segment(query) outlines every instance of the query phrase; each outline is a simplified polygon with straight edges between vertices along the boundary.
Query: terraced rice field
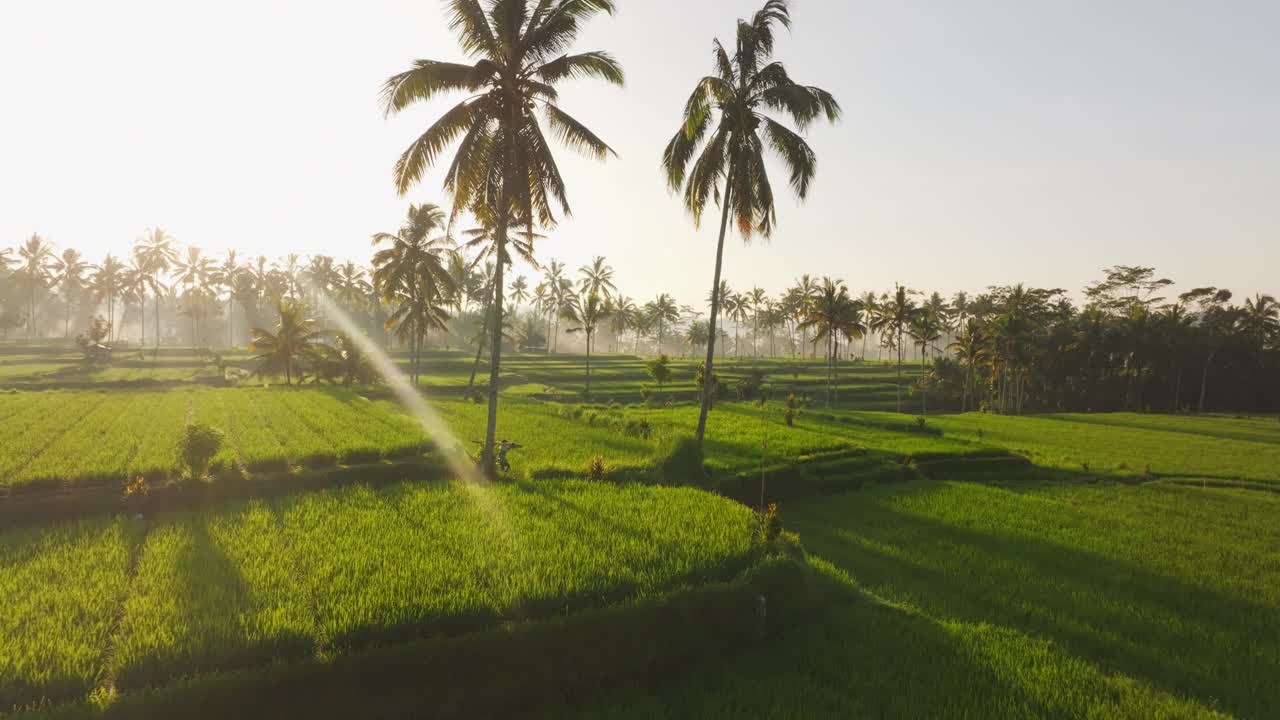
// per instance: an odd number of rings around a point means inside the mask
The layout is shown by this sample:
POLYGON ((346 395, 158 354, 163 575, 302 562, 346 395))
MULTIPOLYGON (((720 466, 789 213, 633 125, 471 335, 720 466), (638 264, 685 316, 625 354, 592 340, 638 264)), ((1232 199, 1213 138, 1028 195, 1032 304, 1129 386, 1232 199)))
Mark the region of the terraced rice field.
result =
POLYGON ((138 475, 162 475, 176 469, 176 443, 188 418, 203 421, 226 432, 226 442, 215 462, 215 469, 284 470, 290 465, 305 466, 376 461, 382 458, 420 452, 428 442, 419 424, 396 410, 392 404, 336 389, 323 392, 253 388, 222 389, 192 388, 168 391, 58 391, 0 394, 0 484, 18 493, 65 485, 82 486, 118 481, 138 475))
POLYGON ((209 513, 160 515, 149 521, 112 519, 0 534, 0 596, 11 598, 0 620, 0 710, 45 699, 73 701, 107 679, 122 691, 167 684, 180 677, 322 654, 330 656, 367 646, 488 627, 503 621, 547 617, 731 576, 747 563, 754 535, 752 514, 745 507, 693 490, 567 482, 485 487, 444 484, 395 485, 375 491, 362 486, 238 504, 209 513))
POLYGON ((804 717, 981 718, 1078 717, 1107 718, 1272 718, 1280 714, 1280 547, 1280 497, 1264 492, 1192 487, 1163 483, 1137 485, 1037 482, 1011 489, 971 483, 915 482, 787 505, 784 518, 829 577, 833 606, 827 617, 758 651, 728 662, 718 659, 542 708, 538 717, 804 717))

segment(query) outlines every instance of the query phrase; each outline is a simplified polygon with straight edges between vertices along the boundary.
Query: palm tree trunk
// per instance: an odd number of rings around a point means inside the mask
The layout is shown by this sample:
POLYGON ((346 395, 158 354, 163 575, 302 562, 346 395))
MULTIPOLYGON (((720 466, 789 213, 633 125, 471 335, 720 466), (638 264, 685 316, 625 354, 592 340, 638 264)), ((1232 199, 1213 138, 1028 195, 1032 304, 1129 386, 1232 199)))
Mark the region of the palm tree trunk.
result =
MULTIPOLYGON (((155 337, 156 348, 158 348, 160 344, 160 294, 158 290, 155 292, 154 305, 155 337)), ((152 280, 155 280, 154 275, 152 280)))
MULTIPOLYGON (((496 436, 503 314, 504 261, 510 220, 511 206, 509 183, 504 182, 499 193, 499 214, 495 237, 495 273, 493 281, 492 322, 492 345, 490 361, 490 379, 488 393, 488 412, 485 441, 480 461, 486 473, 492 472, 495 457, 494 453, 496 436)), ((515 164, 515 148, 512 140, 507 141, 504 177, 510 177, 515 164)), ((512 131, 516 123, 516 110, 513 106, 509 111, 510 115, 506 123, 508 132, 512 131)))
POLYGON ((1206 360, 1202 373, 1202 379, 1198 404, 1198 413, 1203 413, 1205 409, 1207 382, 1207 378, 1212 360, 1215 352, 1210 352, 1206 360))
POLYGON ((589 402, 591 395, 590 391, 591 373, 591 356, 592 332, 588 331, 586 335, 586 382, 584 399, 589 402))
POLYGON ((726 176, 723 200, 722 218, 717 246, 709 324, 708 350, 703 381, 701 404, 695 438, 697 445, 701 448, 704 438, 713 385, 713 373, 714 351, 718 314, 721 301, 720 292, 723 261, 723 252, 729 216, 730 200, 730 184, 733 173, 732 166, 726 176))

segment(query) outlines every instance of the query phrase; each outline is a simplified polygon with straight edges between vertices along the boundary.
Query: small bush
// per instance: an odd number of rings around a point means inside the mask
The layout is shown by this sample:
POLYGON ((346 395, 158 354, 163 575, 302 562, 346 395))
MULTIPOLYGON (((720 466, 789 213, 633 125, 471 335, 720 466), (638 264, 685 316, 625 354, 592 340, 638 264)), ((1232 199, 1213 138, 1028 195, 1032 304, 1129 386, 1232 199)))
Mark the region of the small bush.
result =
POLYGON ((783 415, 787 426, 793 428, 794 420, 798 412, 798 403, 795 393, 790 393, 785 401, 783 415))
POLYGON ((211 460, 221 448, 224 434, 217 429, 199 422, 188 424, 179 441, 179 462, 188 480, 201 480, 207 477, 211 460))
POLYGON ((588 461, 587 472, 587 479, 595 481, 601 481, 604 479, 606 470, 603 455, 597 454, 588 461))
POLYGON ((652 427, 650 423, 647 419, 633 419, 626 420, 623 430, 624 435, 631 438, 650 439, 652 432, 652 427))
POLYGON ((765 510, 756 513, 759 524, 758 531, 759 540, 763 542, 771 542, 778 538, 782 531, 783 527, 776 503, 770 503, 765 510))

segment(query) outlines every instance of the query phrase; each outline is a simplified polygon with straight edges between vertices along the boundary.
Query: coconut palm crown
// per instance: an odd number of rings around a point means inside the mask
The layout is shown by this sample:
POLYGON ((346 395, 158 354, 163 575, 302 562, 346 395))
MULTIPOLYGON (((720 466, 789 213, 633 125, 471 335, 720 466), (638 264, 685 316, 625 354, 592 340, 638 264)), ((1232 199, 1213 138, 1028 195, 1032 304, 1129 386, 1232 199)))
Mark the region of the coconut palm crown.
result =
POLYGON ((705 377, 696 440, 702 443, 710 401, 712 371, 720 298, 715 291, 720 285, 725 235, 731 217, 745 241, 757 234, 769 239, 776 223, 774 193, 765 162, 766 148, 779 158, 790 174, 789 182, 799 199, 805 199, 816 172, 816 155, 803 137, 795 130, 774 119, 770 113, 789 116, 801 132, 821 117, 835 123, 842 111, 833 96, 823 89, 794 82, 781 62, 772 59, 777 27, 791 28, 789 0, 770 0, 749 20, 739 20, 731 53, 719 40, 713 41, 714 72, 698 81, 685 106, 682 123, 663 153, 662 165, 672 192, 683 188, 684 205, 698 225, 709 199, 714 198, 723 210, 717 247, 705 377))

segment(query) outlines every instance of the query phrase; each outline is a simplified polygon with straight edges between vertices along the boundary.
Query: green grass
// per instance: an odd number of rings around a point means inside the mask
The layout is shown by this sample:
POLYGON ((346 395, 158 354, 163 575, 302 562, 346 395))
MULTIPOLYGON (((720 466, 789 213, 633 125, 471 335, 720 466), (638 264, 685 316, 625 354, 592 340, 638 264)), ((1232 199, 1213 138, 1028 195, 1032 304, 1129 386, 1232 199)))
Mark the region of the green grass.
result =
POLYGON ((791 633, 766 650, 727 661, 718 659, 543 707, 543 717, 928 717, 932 718, 1147 717, 1276 717, 1280 710, 1280 560, 1280 499, 1268 494, 1156 484, 1143 486, 1039 483, 1014 490, 978 484, 917 482, 788 505, 783 518, 827 570, 834 607, 824 620, 791 633))
POLYGON ((4 599, 0 617, 0 711, 41 698, 70 699, 85 694, 98 681, 116 609, 127 588, 126 573, 137 530, 124 520, 96 520, 74 523, 50 529, 11 531, 0 536, 0 598, 4 599))
POLYGON ((120 691, 167 685, 181 677, 347 653, 372 646, 465 632, 653 596, 684 586, 731 578, 748 565, 754 546, 754 518, 747 508, 696 490, 575 482, 488 486, 430 483, 398 484, 375 490, 362 486, 236 504, 212 512, 157 515, 140 546, 135 576, 128 581, 129 538, 142 532, 143 521, 85 524, 0 535, 0 589, 21 602, 2 618, 0 709, 46 699, 65 700, 84 695, 99 678, 112 677, 120 691), (109 633, 118 608, 122 608, 119 629, 109 633))
POLYGON ((977 441, 980 429, 983 443, 1005 448, 1026 456, 1038 465, 1079 471, 1087 463, 1091 471, 1142 474, 1149 468, 1156 475, 1268 481, 1280 481, 1280 421, 1274 418, 1246 418, 1118 414, 1073 414, 1018 417, 974 414, 938 417, 930 421, 951 437, 977 441))

